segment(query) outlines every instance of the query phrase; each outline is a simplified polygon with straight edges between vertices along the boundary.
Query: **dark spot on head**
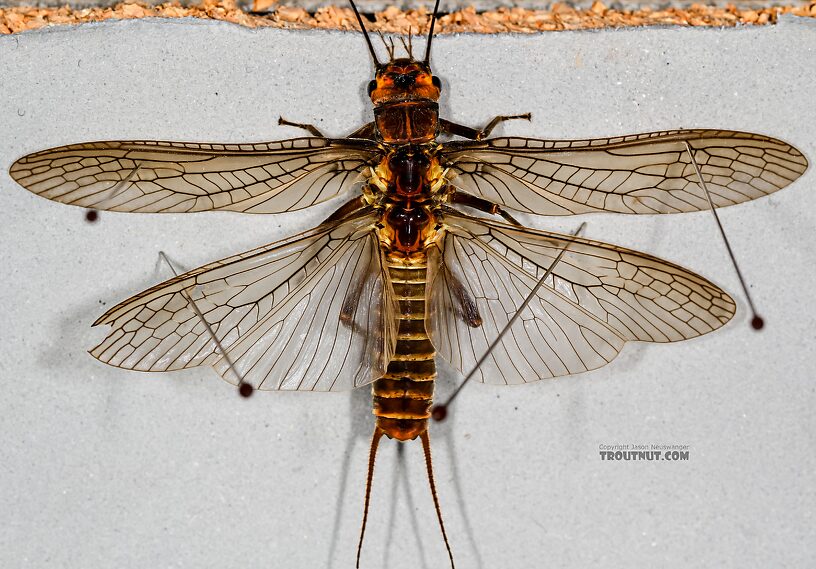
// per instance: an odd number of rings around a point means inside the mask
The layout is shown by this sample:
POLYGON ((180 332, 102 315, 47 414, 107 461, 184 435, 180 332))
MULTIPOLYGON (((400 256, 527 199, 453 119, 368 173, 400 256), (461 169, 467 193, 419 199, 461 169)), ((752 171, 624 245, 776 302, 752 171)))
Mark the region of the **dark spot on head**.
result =
POLYGON ((440 79, 436 76, 432 76, 432 83, 437 89, 441 89, 441 83, 440 79))
POLYGON ((367 92, 369 96, 370 96, 377 87, 377 81, 375 80, 371 80, 373 81, 370 81, 367 88, 367 92))
POLYGON ((394 84, 397 88, 404 89, 409 88, 414 85, 416 78, 413 74, 398 74, 394 79, 394 84))

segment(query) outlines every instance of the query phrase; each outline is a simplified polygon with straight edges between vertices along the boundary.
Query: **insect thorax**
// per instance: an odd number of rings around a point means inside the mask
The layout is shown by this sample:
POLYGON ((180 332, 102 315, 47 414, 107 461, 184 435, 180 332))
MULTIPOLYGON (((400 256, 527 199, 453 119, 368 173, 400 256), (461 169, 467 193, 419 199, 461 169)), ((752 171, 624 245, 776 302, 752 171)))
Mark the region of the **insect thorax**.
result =
POLYGON ((436 138, 438 127, 438 103, 427 100, 409 100, 385 104, 374 109, 376 127, 383 142, 389 144, 419 144, 431 142, 436 138))
POLYGON ((437 207, 443 200, 446 187, 443 171, 436 156, 436 144, 421 145, 406 145, 393 148, 372 172, 368 188, 370 202, 380 206, 382 212, 379 236, 381 245, 387 253, 408 258, 423 257, 425 249, 440 237, 436 228, 437 207))

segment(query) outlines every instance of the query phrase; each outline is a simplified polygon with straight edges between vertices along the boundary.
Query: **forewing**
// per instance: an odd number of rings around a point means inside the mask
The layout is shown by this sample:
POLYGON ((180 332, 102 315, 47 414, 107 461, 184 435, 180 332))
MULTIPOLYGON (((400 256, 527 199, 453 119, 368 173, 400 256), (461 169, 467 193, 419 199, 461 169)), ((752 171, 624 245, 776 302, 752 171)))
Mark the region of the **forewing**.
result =
POLYGON ((170 213, 224 210, 253 213, 275 213, 298 210, 332 198, 350 190, 377 151, 373 143, 359 140, 337 140, 318 138, 299 138, 284 141, 250 144, 214 144, 140 141, 114 141, 77 144, 46 150, 25 156, 11 165, 10 174, 20 184, 34 193, 58 202, 94 209, 125 212, 170 213))
POLYGON ((442 163, 457 175, 450 182, 459 188, 515 210, 544 215, 566 215, 601 211, 643 214, 688 212, 709 209, 708 202, 686 148, 686 142, 690 145, 715 206, 721 207, 744 202, 773 193, 796 180, 807 168, 807 160, 797 149, 780 140, 752 133, 712 130, 677 130, 602 139, 584 140, 542 140, 519 138, 497 138, 479 142, 450 142, 441 150, 442 163))
POLYGON ((699 336, 722 326, 735 314, 735 302, 717 286, 688 270, 645 254, 599 242, 456 215, 445 215, 446 236, 435 256, 438 260, 429 288, 429 317, 426 323, 436 350, 459 370, 468 374, 489 345, 493 343, 562 250, 567 249, 522 315, 509 329, 475 377, 487 383, 518 383, 588 371, 612 361, 626 341, 670 342, 699 336), (447 281, 454 277, 475 301, 482 321, 481 327, 468 324, 447 281))
POLYGON ((118 367, 144 371, 167 371, 211 364, 228 382, 237 383, 242 380, 260 389, 307 390, 325 391, 347 389, 368 383, 383 373, 395 346, 393 291, 382 267, 381 254, 371 230, 376 217, 366 215, 350 221, 324 225, 306 233, 196 269, 132 297, 108 311, 95 324, 112 325, 108 337, 90 353, 102 361, 118 367), (193 307, 191 299, 203 315, 238 371, 236 377, 193 307))

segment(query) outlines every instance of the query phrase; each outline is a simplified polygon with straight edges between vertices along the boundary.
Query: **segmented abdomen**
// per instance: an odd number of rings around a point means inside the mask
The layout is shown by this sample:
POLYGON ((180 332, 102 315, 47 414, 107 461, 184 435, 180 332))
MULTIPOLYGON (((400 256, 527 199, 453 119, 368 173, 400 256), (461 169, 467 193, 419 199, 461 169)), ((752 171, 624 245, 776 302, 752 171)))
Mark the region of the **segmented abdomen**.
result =
POLYGON ((436 372, 434 360, 435 351, 425 330, 425 308, 426 266, 424 258, 409 267, 396 259, 388 258, 388 269, 399 305, 398 339, 394 355, 384 376, 372 383, 373 412, 377 417, 377 423, 387 436, 401 440, 411 440, 426 430, 432 402, 436 372))

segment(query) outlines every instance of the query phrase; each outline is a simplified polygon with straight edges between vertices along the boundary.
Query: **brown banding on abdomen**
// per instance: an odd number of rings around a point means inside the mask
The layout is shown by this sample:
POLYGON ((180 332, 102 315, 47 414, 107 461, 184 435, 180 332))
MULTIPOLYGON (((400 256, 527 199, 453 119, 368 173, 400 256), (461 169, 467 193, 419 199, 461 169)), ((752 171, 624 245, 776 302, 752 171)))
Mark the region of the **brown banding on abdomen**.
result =
POLYGON ((400 440, 411 440, 426 431, 432 403, 436 373, 434 360, 435 352, 425 329, 425 266, 412 265, 407 266, 395 261, 388 268, 399 306, 398 339, 394 355, 384 375, 372 384, 373 412, 377 419, 377 425, 388 437, 400 440))

